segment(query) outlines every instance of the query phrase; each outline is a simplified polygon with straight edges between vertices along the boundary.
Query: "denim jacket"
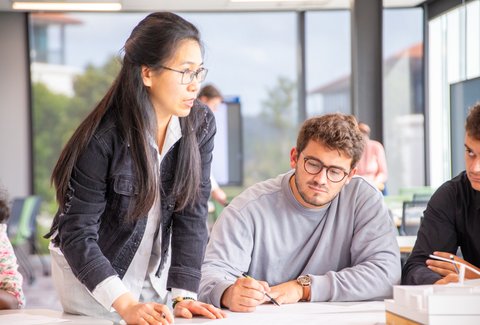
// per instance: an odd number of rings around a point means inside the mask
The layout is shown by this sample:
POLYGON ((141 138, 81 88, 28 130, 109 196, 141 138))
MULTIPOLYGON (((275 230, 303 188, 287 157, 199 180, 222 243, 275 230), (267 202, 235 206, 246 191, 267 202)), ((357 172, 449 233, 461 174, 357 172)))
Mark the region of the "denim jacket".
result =
MULTIPOLYGON (((55 245, 60 247, 75 276, 92 292, 99 283, 114 274, 123 278, 139 246, 146 227, 147 215, 134 222, 125 222, 129 204, 138 193, 129 146, 121 136, 113 121, 107 114, 102 121, 84 152, 79 156, 71 176, 64 206, 59 208, 47 238, 58 230, 58 235, 52 240, 55 245)), ((169 150, 162 161, 160 169, 161 187, 162 252, 160 265, 157 276, 164 267, 171 237, 172 249, 172 256, 167 283, 167 288, 177 288, 197 292, 201 275, 201 266, 208 236, 206 224, 207 212, 207 202, 210 192, 210 168, 212 159, 213 141, 216 130, 214 116, 208 108, 196 101, 189 116, 181 118, 193 119, 201 158, 201 180, 199 198, 181 211, 175 211, 176 200, 172 192, 178 154, 181 140, 177 141, 169 150)), ((182 127, 182 134, 189 132, 182 127)))

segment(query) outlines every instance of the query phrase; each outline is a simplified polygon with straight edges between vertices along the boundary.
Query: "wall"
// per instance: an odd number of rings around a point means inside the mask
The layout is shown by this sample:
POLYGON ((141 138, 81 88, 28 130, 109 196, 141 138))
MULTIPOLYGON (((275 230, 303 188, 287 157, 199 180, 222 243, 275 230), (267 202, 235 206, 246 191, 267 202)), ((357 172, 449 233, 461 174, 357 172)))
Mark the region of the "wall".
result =
POLYGON ((29 78, 27 28, 27 15, 20 13, 0 12, 0 143, 0 185, 8 190, 10 198, 29 194, 31 190, 31 146, 29 126, 31 122, 29 104, 29 78))

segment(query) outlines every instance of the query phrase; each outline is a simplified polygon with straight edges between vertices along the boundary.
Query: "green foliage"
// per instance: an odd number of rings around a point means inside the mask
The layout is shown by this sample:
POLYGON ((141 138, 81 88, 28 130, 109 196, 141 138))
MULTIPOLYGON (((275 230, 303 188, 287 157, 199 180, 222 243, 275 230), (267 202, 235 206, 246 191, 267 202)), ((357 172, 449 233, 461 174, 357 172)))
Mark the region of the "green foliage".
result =
POLYGON ((294 110, 294 104, 296 88, 296 84, 287 78, 280 76, 277 81, 277 84, 271 89, 267 89, 267 99, 262 102, 262 107, 261 118, 266 122, 270 124, 273 128, 281 133, 284 131, 291 131, 295 125, 296 119, 296 110, 294 110))
POLYGON ((67 133, 71 126, 71 122, 68 117, 68 106, 70 102, 70 98, 66 96, 53 93, 43 84, 39 83, 32 84, 33 112, 33 142, 34 152, 33 156, 34 160, 34 192, 42 197, 45 203, 54 201, 54 194, 50 186, 50 175, 59 153, 65 142, 67 137, 67 133))
POLYGON ((92 110, 105 94, 119 71, 120 65, 117 57, 111 57, 105 64, 99 67, 88 65, 83 74, 77 76, 74 80, 74 96, 70 97, 52 92, 44 83, 36 83, 32 84, 33 109, 34 183, 34 193, 43 197, 42 209, 53 215, 57 209, 54 190, 50 185, 50 177, 62 149, 75 130, 88 113, 92 110))
POLYGON ((71 107, 72 109, 72 116, 80 123, 87 115, 100 101, 109 89, 120 69, 120 63, 117 57, 110 57, 104 65, 100 67, 96 67, 90 64, 86 68, 83 74, 76 77, 74 80, 73 86, 75 95, 72 99, 71 107))
POLYGON ((296 84, 292 81, 285 77, 279 77, 276 84, 270 89, 267 89, 267 97, 262 103, 262 110, 257 119, 243 123, 246 127, 244 137, 245 141, 248 145, 245 148, 245 185, 247 186, 276 176, 281 173, 287 172, 290 168, 289 159, 289 154, 296 141, 296 103, 295 99, 296 89, 296 84))

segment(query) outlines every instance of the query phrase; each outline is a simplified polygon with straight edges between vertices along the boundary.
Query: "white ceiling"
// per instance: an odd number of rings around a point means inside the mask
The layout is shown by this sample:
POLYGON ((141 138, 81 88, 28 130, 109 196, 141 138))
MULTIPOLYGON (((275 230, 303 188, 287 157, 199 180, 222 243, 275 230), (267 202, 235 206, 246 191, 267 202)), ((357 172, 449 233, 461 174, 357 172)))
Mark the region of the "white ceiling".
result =
MULTIPOLYGON (((184 11, 266 11, 289 10, 329 9, 346 9, 350 7, 350 0, 247 0, 118 0, 122 5, 122 11, 143 11, 147 12, 156 11, 175 11, 179 12, 184 11)), ((384 6, 389 8, 400 7, 414 7, 426 1, 424 0, 383 0, 384 6)), ((12 0, 0 0, 0 11, 12 11, 11 6, 12 0)), ((115 0, 102 0, 98 1, 92 0, 52 0, 50 1, 65 2, 112 2, 115 0)), ((42 2, 48 2, 44 0, 17 0, 19 1, 42 2)))

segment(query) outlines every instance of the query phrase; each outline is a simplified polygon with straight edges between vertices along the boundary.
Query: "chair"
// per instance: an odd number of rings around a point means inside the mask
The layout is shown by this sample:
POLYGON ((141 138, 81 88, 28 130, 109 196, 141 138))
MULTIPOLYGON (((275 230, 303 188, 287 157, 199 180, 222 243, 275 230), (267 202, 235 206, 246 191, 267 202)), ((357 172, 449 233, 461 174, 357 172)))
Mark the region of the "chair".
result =
MULTIPOLYGON (((21 270, 29 284, 33 283, 35 279, 35 271, 29 259, 30 253, 37 254, 38 252, 38 248, 36 242, 36 236, 37 216, 40 210, 41 200, 40 196, 26 196, 28 197, 14 199, 12 204, 10 217, 8 221, 8 235, 13 247, 18 260, 20 270, 21 270)), ((47 275, 49 273, 48 269, 49 269, 48 265, 44 265, 44 261, 40 258, 42 265, 43 273, 47 275)))
POLYGON ((402 209, 402 217, 399 232, 401 236, 416 236, 421 223, 423 217, 423 213, 427 206, 428 201, 415 201, 404 201, 402 209))
POLYGON ((431 193, 414 193, 413 196, 412 201, 429 201, 432 195, 431 193))

